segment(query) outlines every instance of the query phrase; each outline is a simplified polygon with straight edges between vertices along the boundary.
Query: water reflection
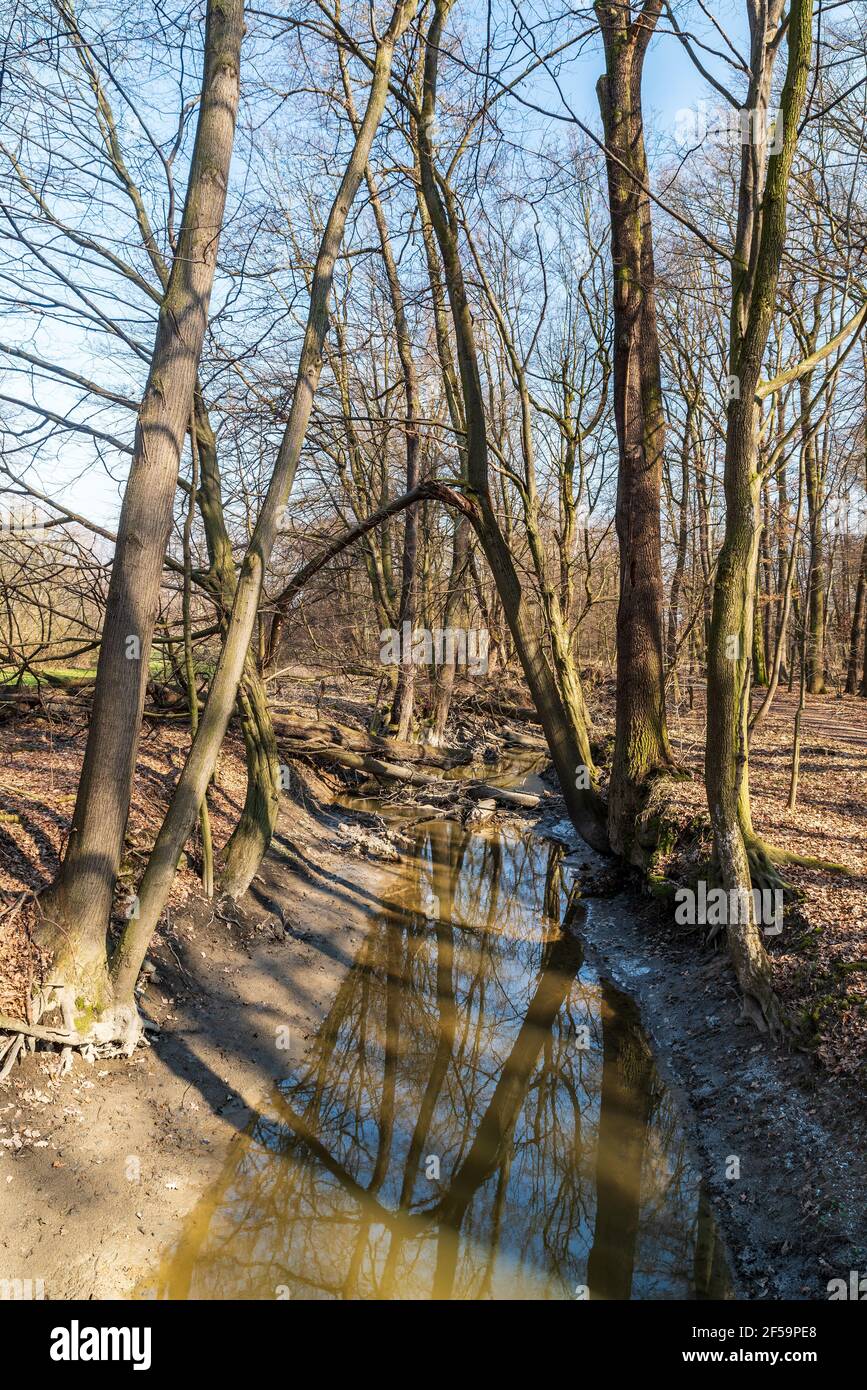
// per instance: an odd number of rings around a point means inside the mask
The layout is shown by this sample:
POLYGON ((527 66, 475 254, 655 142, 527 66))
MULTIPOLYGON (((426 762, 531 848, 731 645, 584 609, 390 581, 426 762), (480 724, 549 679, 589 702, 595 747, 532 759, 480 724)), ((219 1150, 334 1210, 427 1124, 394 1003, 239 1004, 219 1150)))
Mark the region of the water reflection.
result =
POLYGON ((583 967, 580 942, 559 926, 564 904, 559 849, 508 831, 469 834, 450 821, 420 826, 400 894, 383 906, 319 1033, 311 1060, 284 1081, 163 1264, 159 1292, 171 1298, 566 1298, 663 1298, 724 1297, 725 1269, 706 1197, 686 1157, 683 1139, 630 1002, 583 967))

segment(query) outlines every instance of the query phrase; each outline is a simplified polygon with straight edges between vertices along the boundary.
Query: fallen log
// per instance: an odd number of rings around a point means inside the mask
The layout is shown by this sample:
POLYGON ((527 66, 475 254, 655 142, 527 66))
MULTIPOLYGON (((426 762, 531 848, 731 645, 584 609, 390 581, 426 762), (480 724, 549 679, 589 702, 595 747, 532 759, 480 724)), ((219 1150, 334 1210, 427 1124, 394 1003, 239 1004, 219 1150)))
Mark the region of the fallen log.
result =
POLYGON ((412 785, 429 786, 432 781, 443 780, 417 771, 407 765, 390 762, 366 753, 359 753, 338 745, 303 743, 296 747, 282 743, 281 751, 296 756, 309 756, 333 762, 359 772, 366 772, 375 777, 408 782, 412 785))
POLYGON ((69 697, 64 689, 45 684, 38 687, 20 687, 0 686, 0 706, 5 705, 12 707, 34 706, 51 704, 69 703, 69 697))
POLYGON ((518 748, 547 753, 548 745, 543 737, 529 734, 509 733, 502 736, 505 748, 518 748))
POLYGON ((377 779, 395 781, 411 786, 425 787, 429 796, 439 796, 449 800, 459 800, 462 796, 476 801, 491 798, 504 805, 530 809, 540 806, 542 798, 538 794, 521 792, 495 786, 487 782, 431 776, 404 764, 395 763, 333 745, 304 745, 297 748, 284 747, 283 751, 298 756, 309 756, 332 762, 359 772, 364 772, 377 779))
POLYGON ((463 783, 463 788, 467 794, 474 799, 493 799, 503 804, 526 808, 534 808, 539 806, 542 800, 541 795, 533 793, 526 793, 498 787, 485 783, 463 783))
POLYGON ((430 766, 446 769, 466 761, 465 757, 459 753, 432 749, 391 739, 378 738, 326 718, 317 721, 309 717, 274 713, 272 719, 279 740, 297 743, 308 740, 312 746, 323 746, 323 740, 328 746, 345 748, 354 752, 375 756, 384 755, 386 761, 396 760, 401 763, 424 763, 430 766))
POLYGON ((519 704, 510 700, 487 696, 473 695, 461 701, 460 706, 478 713, 491 715, 498 718, 508 719, 540 725, 539 715, 535 706, 519 704))

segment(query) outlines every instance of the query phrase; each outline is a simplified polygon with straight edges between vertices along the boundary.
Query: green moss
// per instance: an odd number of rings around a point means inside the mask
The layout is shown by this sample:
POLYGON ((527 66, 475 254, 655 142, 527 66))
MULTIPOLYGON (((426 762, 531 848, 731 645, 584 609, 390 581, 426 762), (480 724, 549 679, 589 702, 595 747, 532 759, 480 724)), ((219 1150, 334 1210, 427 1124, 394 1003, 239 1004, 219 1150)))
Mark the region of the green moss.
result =
POLYGON ((85 1000, 83 996, 77 996, 75 1002, 76 1010, 75 1021, 75 1028, 79 1033, 86 1034, 100 1018, 103 1011, 100 1005, 85 1000))
POLYGON ((648 892, 651 896, 659 900, 665 900, 673 898, 679 886, 678 884, 660 874, 649 872, 645 875, 648 892))

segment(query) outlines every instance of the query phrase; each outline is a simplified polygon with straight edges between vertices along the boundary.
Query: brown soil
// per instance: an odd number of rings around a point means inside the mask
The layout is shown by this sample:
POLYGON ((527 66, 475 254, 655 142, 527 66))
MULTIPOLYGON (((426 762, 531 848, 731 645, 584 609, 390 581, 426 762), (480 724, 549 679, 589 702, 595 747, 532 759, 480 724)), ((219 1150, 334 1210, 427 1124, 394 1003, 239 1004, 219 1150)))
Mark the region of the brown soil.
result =
POLYGON ((42 1050, 27 1057, 0 1089, 0 1280, 40 1280, 45 1299, 126 1298, 155 1271, 160 1255, 177 1237, 184 1219, 224 1164, 227 1147, 237 1139, 288 1065, 302 1061, 363 938, 368 915, 388 880, 388 869, 349 854, 332 816, 298 804, 286 809, 270 855, 238 911, 218 915, 198 902, 175 914, 149 956, 157 970, 141 999, 144 1014, 164 1029, 153 1045, 128 1059, 99 1060, 90 1068, 78 1057, 71 1074, 58 1079, 58 1057, 42 1050))
MULTIPOLYGON (((143 1011, 164 1030, 152 1046, 128 1060, 76 1061, 72 1075, 57 1079, 57 1055, 41 1051, 28 1056, 0 1089, 0 1279, 43 1280, 46 1298, 121 1298, 142 1284, 225 1159, 226 1151, 285 1070, 287 1033, 292 1061, 301 1061, 392 875, 384 864, 365 862, 365 836, 340 835, 339 817, 321 809, 329 788, 307 773, 283 812, 273 850, 240 910, 214 912, 197 898, 196 846, 178 876, 168 915, 151 954, 157 970, 142 998, 143 1011)), ((782 1269, 787 1296, 821 1297, 822 1257, 854 1259, 858 1202, 844 1171, 852 1161, 845 1136, 863 1131, 853 1119, 867 1059, 864 992, 865 936, 867 701, 813 697, 807 708, 798 810, 785 811, 793 708, 784 693, 752 751, 755 826, 766 838, 791 850, 843 862, 852 874, 841 878, 818 870, 786 869, 802 896, 787 908, 785 933, 772 947, 781 990, 792 1015, 810 1018, 815 1057, 772 1051, 741 1021, 725 962, 692 936, 676 939, 657 907, 646 901, 647 915, 628 903, 629 939, 620 913, 591 913, 590 933, 612 975, 638 996, 668 1076, 692 1110, 698 1150, 713 1188, 720 1157, 736 1151, 755 1166, 754 1196, 719 1185, 713 1198, 738 1255, 742 1290, 749 1296, 781 1297, 782 1284, 767 1277, 767 1261, 782 1269), (775 1244, 774 1218, 791 1198, 797 1207, 786 1239, 775 1244), (755 1125, 756 1098, 773 1113, 773 1136, 755 1125), (807 1190, 817 1163, 830 1177, 807 1190)), ((7 907, 51 880, 64 844, 82 751, 84 726, 26 718, 2 728, 4 817, 0 824, 0 883, 7 907)), ((134 882, 182 762, 189 736, 178 726, 161 724, 146 730, 130 824, 129 884, 134 882)), ((23 911, 0 920, 0 1009, 20 1014, 34 960, 23 911)), ((225 840, 243 802, 244 772, 240 746, 228 740, 210 799, 217 845, 225 840)), ((677 877, 708 849, 701 781, 679 783, 676 809, 684 837, 668 869, 677 877)), ((672 713, 672 737, 683 765, 700 773, 704 720, 700 691, 692 708, 672 713)), ((341 700, 340 718, 353 715, 341 700)))
MULTIPOLYGON (((784 864, 780 872, 793 891, 785 912, 783 934, 770 940, 776 983, 787 1010, 828 1074, 844 1077, 862 1089, 867 1076, 867 701, 856 697, 809 696, 802 728, 799 791, 794 812, 787 810, 796 696, 779 693, 767 722, 757 732, 751 754, 751 794, 755 829, 766 841, 793 854, 843 865, 847 873, 829 873, 826 869, 784 864)), ((703 758, 705 715, 701 693, 692 712, 686 709, 671 722, 677 756, 700 780, 703 758)), ((682 823, 706 819, 707 807, 701 780, 677 783, 677 807, 682 823)), ((692 868, 698 855, 710 853, 710 839, 706 832, 695 848, 692 868)))

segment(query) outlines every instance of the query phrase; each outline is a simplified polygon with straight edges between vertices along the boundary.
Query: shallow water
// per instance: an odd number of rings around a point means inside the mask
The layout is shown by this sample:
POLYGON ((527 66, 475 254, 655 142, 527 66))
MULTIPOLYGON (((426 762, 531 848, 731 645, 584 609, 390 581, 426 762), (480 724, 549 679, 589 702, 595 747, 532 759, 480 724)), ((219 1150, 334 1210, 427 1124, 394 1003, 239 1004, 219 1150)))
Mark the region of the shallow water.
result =
POLYGON ((679 1299, 727 1296, 724 1259, 700 1180, 689 1160, 673 1104, 657 1074, 633 1005, 584 965, 578 937, 560 926, 565 906, 559 847, 507 829, 467 832, 454 822, 439 821, 416 827, 414 852, 404 858, 401 887, 384 901, 304 1064, 286 1075, 167 1255, 156 1281, 160 1296, 174 1298, 604 1298, 679 1299))

